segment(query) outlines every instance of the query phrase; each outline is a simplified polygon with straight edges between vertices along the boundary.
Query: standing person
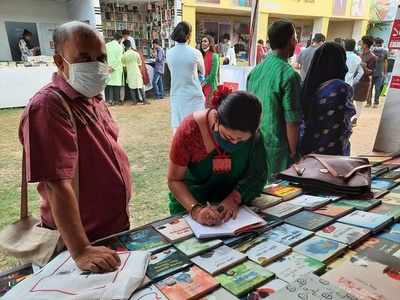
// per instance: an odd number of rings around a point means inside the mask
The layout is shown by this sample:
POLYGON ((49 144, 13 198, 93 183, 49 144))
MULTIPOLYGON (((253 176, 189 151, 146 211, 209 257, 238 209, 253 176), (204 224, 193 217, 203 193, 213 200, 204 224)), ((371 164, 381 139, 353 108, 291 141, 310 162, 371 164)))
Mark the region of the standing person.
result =
POLYGON ((199 76, 204 76, 205 70, 203 58, 200 51, 189 46, 188 43, 190 41, 192 29, 189 23, 183 21, 176 26, 170 38, 175 41, 176 45, 167 51, 166 60, 171 73, 171 123, 174 133, 184 118, 194 112, 203 110, 205 106, 205 100, 200 83, 199 76))
POLYGON ((230 94, 230 89, 224 86, 220 86, 212 98, 212 108, 194 113, 187 117, 180 125, 173 139, 170 152, 170 159, 168 171, 169 201, 170 213, 174 215, 185 212, 189 213, 196 221, 202 224, 211 226, 235 217, 241 204, 248 204, 261 193, 266 182, 267 176, 265 153, 263 138, 258 132, 262 108, 258 99, 253 95, 242 91, 238 91, 230 94), (216 162, 221 159, 220 152, 232 163, 228 165, 219 164, 220 168, 215 169, 216 162), (209 201, 213 206, 205 204, 209 201))
POLYGON ((255 67, 249 75, 247 84, 249 92, 253 93, 261 100, 263 108, 263 114, 261 124, 261 133, 263 134, 267 157, 268 173, 268 180, 271 181, 274 174, 279 172, 289 167, 297 158, 297 152, 299 128, 299 123, 301 119, 299 102, 300 86, 300 75, 288 64, 288 59, 293 56, 297 40, 294 26, 291 22, 283 21, 276 21, 267 30, 272 51, 264 60, 263 62, 255 67))
POLYGON ((262 63, 260 62, 265 58, 266 54, 267 54, 266 49, 264 46, 264 42, 261 38, 257 43, 256 56, 256 64, 262 63))
POLYGON ((230 39, 230 35, 228 34, 224 34, 223 39, 223 43, 221 43, 220 47, 222 56, 223 58, 224 64, 227 64, 235 66, 237 63, 235 50, 230 39))
POLYGON ((223 37, 223 41, 224 42, 220 43, 220 52, 223 58, 227 56, 228 49, 231 47, 230 36, 229 34, 224 34, 223 37))
POLYGON ((135 50, 137 49, 135 39, 131 36, 131 32, 129 30, 125 29, 122 32, 123 41, 129 40, 131 44, 132 49, 135 50))
POLYGON ((153 42, 153 46, 155 54, 154 53, 155 59, 154 72, 152 85, 154 90, 156 99, 163 99, 164 97, 164 93, 163 78, 165 67, 165 55, 164 51, 160 45, 160 43, 158 39, 154 39, 153 42))
POLYGON ((142 102, 144 104, 150 104, 145 98, 144 89, 144 85, 142 75, 140 68, 143 63, 139 54, 139 53, 132 49, 131 44, 129 40, 125 40, 123 43, 125 48, 125 52, 122 58, 123 65, 126 67, 127 75, 126 81, 128 85, 129 91, 129 95, 128 99, 132 100, 134 105, 138 102, 142 102))
POLYGON ((113 36, 114 40, 106 44, 107 57, 107 61, 110 68, 110 75, 105 91, 105 96, 107 101, 111 106, 117 103, 122 104, 121 90, 123 85, 123 71, 122 58, 124 50, 121 44, 122 36, 119 32, 115 32, 113 36))
POLYGON ((28 61, 28 57, 35 56, 39 48, 35 47, 32 46, 32 38, 33 36, 31 32, 25 29, 24 29, 23 33, 18 45, 21 53, 21 60, 24 61, 28 61))
POLYGON ((347 84, 354 88, 362 77, 364 73, 364 70, 361 65, 362 62, 360 57, 355 53, 355 49, 356 43, 354 39, 346 39, 344 43, 345 43, 346 59, 346 65, 348 69, 348 71, 345 77, 345 80, 347 84))
MULTIPOLYGON (((376 108, 379 106, 379 99, 382 92, 383 87, 385 78, 387 76, 388 62, 388 51, 383 48, 383 39, 379 38, 375 38, 375 46, 372 52, 376 57, 377 59, 375 68, 373 72, 372 79, 372 85, 375 90, 374 99, 374 103, 373 107, 376 108)), ((371 105, 371 96, 368 100, 368 105, 371 105)))
POLYGON ((303 120, 300 128, 300 150, 302 155, 313 153, 332 155, 350 155, 350 137, 352 133, 352 129, 351 119, 355 113, 355 109, 352 100, 353 90, 351 86, 344 81, 348 69, 346 65, 346 54, 344 48, 340 45, 334 42, 328 42, 321 46, 315 53, 306 78, 303 84, 301 96, 301 103, 303 114, 303 120))
POLYGON ((313 39, 312 40, 312 45, 302 50, 297 58, 296 64, 295 65, 297 69, 300 69, 300 72, 301 80, 304 81, 306 77, 309 68, 315 52, 325 41, 325 36, 321 33, 316 33, 313 39))
POLYGON ((202 38, 201 47, 201 53, 202 51, 205 67, 205 78, 202 84, 202 88, 206 101, 206 107, 210 107, 210 101, 213 94, 217 90, 217 85, 219 65, 219 55, 216 53, 214 39, 208 35, 202 38))
POLYGON ((41 218, 42 226, 59 231, 62 239, 80 270, 95 272, 106 272, 116 270, 120 264, 119 258, 116 252, 105 247, 91 246, 92 241, 129 229, 129 202, 131 195, 131 172, 128 158, 118 141, 118 128, 101 96, 105 86, 108 74, 106 47, 102 36, 88 24, 74 21, 62 25, 55 30, 53 38, 55 49, 54 61, 58 70, 52 77, 52 81, 31 98, 23 114, 19 130, 19 136, 24 149, 27 167, 26 172, 28 182, 39 182, 37 189, 41 197, 41 218), (77 125, 75 130, 67 106, 71 110, 77 125), (74 178, 79 180, 79 189, 75 190, 74 178))
POLYGON ((371 89, 372 75, 376 65, 376 57, 370 50, 374 42, 373 38, 369 36, 363 36, 361 42, 361 46, 362 52, 360 55, 362 61, 362 65, 364 72, 363 76, 355 87, 354 90, 354 98, 356 109, 356 116, 353 120, 353 124, 356 125, 361 113, 362 109, 363 103, 367 101, 371 93, 371 89))

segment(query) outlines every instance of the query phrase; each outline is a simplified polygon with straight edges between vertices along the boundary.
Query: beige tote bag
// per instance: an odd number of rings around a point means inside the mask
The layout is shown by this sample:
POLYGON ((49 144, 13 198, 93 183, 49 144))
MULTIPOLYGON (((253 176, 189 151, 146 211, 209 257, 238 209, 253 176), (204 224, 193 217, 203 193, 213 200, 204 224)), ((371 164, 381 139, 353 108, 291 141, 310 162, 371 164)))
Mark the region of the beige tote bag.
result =
MULTIPOLYGON (((28 186, 26 176, 26 161, 25 152, 23 152, 22 165, 22 175, 20 205, 20 219, 16 222, 5 227, 0 233, 0 251, 9 256, 14 256, 23 263, 34 263, 43 266, 51 259, 57 248, 62 242, 58 231, 45 228, 41 226, 41 221, 34 217, 29 215, 28 208, 28 186)), ((55 92, 70 116, 73 127, 76 133, 76 124, 71 109, 63 97, 59 93, 55 92)), ((79 167, 77 167, 74 182, 74 191, 78 198, 79 167)))

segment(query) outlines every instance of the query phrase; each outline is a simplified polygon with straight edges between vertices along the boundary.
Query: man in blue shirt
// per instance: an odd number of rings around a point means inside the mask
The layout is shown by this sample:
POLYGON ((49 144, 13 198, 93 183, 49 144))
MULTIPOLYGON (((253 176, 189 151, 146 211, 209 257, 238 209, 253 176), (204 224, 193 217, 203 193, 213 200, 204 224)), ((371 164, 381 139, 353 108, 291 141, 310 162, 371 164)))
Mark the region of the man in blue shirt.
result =
POLYGON ((164 51, 160 45, 160 43, 158 39, 154 39, 153 42, 154 54, 155 58, 154 73, 152 84, 153 86, 154 92, 156 99, 163 99, 164 95, 163 78, 165 66, 165 55, 164 51))

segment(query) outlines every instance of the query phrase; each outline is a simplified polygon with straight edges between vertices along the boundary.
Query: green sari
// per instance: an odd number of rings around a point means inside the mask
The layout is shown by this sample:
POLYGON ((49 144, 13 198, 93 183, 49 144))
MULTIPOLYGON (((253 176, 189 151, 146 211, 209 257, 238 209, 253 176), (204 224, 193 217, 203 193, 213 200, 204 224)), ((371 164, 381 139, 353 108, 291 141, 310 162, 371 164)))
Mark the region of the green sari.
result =
MULTIPOLYGON (((234 190, 238 191, 241 195, 242 204, 247 204, 260 195, 263 189, 267 179, 267 168, 263 138, 260 134, 257 138, 253 138, 245 142, 241 142, 234 151, 230 153, 232 164, 232 169, 230 173, 217 174, 213 172, 212 167, 213 158, 218 154, 216 148, 204 159, 198 162, 189 164, 185 176, 184 181, 195 199, 201 204, 205 204, 208 202, 217 204, 221 202, 234 190)), ((186 211, 182 205, 177 200, 173 194, 169 192, 169 209, 172 216, 186 211)))

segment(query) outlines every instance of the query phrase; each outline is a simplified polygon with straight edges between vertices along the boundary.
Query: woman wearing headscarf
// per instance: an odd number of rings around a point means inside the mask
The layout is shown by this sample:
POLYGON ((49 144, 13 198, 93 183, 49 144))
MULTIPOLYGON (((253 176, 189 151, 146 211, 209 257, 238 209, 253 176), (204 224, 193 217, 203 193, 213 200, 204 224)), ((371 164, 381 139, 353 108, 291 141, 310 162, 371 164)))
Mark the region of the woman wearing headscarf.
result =
POLYGON ((178 24, 171 35, 171 39, 176 42, 175 46, 168 50, 166 54, 166 59, 171 75, 171 90, 170 94, 171 108, 171 123, 174 133, 184 118, 196 111, 204 110, 205 104, 205 99, 203 94, 199 76, 204 76, 204 62, 203 57, 200 51, 188 45, 192 31, 191 25, 184 21, 178 24))
POLYGON ((353 90, 344 80, 348 70, 346 64, 346 54, 344 48, 336 43, 325 43, 316 51, 302 88, 301 99, 301 103, 303 111, 303 118, 300 130, 300 150, 303 155, 314 153, 332 155, 350 155, 350 138, 352 131, 351 118, 355 113, 355 109, 352 102, 353 90))
POLYGON ((208 35, 202 38, 201 45, 201 51, 203 55, 205 67, 205 79, 202 83, 202 88, 206 101, 206 107, 210 107, 210 101, 213 94, 217 88, 217 81, 219 65, 219 56, 216 52, 214 38, 208 35))

